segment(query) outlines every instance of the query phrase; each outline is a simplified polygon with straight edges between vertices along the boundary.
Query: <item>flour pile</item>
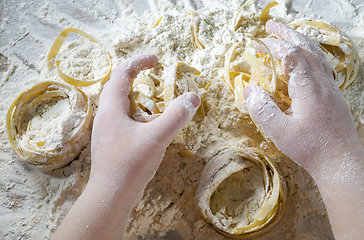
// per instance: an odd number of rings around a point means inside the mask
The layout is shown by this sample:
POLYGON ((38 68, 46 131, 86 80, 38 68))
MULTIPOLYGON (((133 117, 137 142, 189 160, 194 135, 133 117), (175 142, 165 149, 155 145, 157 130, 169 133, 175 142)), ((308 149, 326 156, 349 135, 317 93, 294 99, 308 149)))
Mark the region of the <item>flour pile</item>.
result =
MULTIPOLYGON (((55 69, 48 69, 45 58, 55 38, 62 29, 68 27, 80 28, 100 41, 111 55, 114 68, 129 57, 144 53, 155 53, 165 66, 171 66, 177 62, 182 62, 198 70, 200 80, 211 84, 204 94, 205 101, 205 117, 196 115, 182 132, 184 140, 170 145, 155 176, 148 185, 141 200, 132 212, 123 239, 205 239, 216 240, 229 239, 219 233, 200 216, 195 207, 194 194, 205 164, 224 147, 253 147, 261 149, 271 156, 280 170, 287 187, 287 202, 281 221, 268 233, 254 239, 334 239, 323 202, 312 178, 302 169, 267 143, 247 114, 242 113, 235 104, 233 94, 223 80, 223 70, 225 53, 234 42, 241 42, 245 48, 250 44, 247 34, 259 37, 266 35, 264 26, 259 23, 260 12, 269 1, 257 1, 248 5, 241 13, 241 21, 236 31, 232 29, 232 18, 245 1, 176 1, 150 1, 144 5, 135 0, 123 1, 120 5, 112 1, 44 0, 33 3, 25 2, 16 6, 6 1, 1 9, 2 13, 8 13, 7 17, 2 16, 0 30, 0 94, 2 98, 0 105, 0 200, 0 239, 49 239, 87 184, 90 167, 90 143, 76 160, 63 168, 46 172, 41 172, 23 163, 12 149, 8 141, 5 123, 6 112, 11 103, 24 89, 49 79, 61 81, 55 69), (198 28, 198 38, 203 48, 198 47, 193 40, 191 29, 191 12, 196 12, 194 19, 198 28), (181 157, 187 150, 189 157, 181 157), (141 6, 150 6, 151 12, 141 6)), ((360 0, 334 0, 300 1, 282 0, 271 12, 271 17, 285 23, 301 18, 324 19, 332 23, 351 37, 356 45, 362 62, 364 58, 364 34, 361 27, 364 23, 364 7, 360 0)), ((69 50, 72 54, 61 55, 62 63, 61 68, 69 74, 82 79, 93 79, 104 75, 107 68, 106 59, 103 52, 82 39, 71 39, 76 43, 65 45, 64 53, 69 50)), ((364 144, 363 82, 364 68, 361 62, 357 79, 344 93, 353 114, 360 138, 364 144)), ((90 98, 96 110, 101 85, 97 84, 83 89, 90 98)))

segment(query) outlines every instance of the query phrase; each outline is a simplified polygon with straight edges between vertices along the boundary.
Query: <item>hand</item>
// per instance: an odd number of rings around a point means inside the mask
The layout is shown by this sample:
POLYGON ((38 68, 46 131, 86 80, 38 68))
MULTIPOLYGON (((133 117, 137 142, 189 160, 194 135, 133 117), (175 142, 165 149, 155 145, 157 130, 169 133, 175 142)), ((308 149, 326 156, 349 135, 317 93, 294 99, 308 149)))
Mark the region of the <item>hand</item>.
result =
MULTIPOLYGON (((350 111, 343 95, 334 80, 331 67, 316 43, 286 25, 273 21, 269 21, 266 26, 268 33, 280 36, 283 40, 268 38, 262 40, 270 50, 274 57, 281 62, 284 73, 288 81, 289 96, 292 100, 291 108, 287 112, 282 112, 264 90, 256 86, 247 87, 244 91, 247 107, 251 115, 262 127, 270 139, 274 142, 278 149, 311 173, 317 170, 321 171, 329 163, 345 153, 362 150, 360 143, 350 111)), ((256 50, 263 52, 263 48, 255 43, 256 50)))
MULTIPOLYGON (((292 100, 291 107, 286 112, 282 112, 265 91, 255 85, 245 88, 243 94, 246 101, 246 105, 252 117, 259 123, 270 139, 274 142, 278 149, 304 168, 310 173, 316 181, 325 204, 334 233, 336 239, 364 239, 364 230, 362 226, 364 221, 364 191, 362 191, 364 182, 364 151, 359 140, 352 117, 345 99, 334 81, 332 71, 329 64, 321 51, 315 43, 306 37, 287 26, 270 20, 266 26, 269 33, 280 36, 283 40, 269 38, 263 40, 275 58, 281 61, 284 73, 288 81, 288 87, 289 95, 292 100)), ((259 45, 254 46, 260 51, 265 51, 259 45)))
POLYGON ((129 59, 113 72, 111 78, 105 85, 100 97, 98 110, 94 121, 91 145, 91 173, 87 186, 58 228, 52 239, 121 239, 133 206, 156 171, 162 159, 166 149, 173 139, 192 117, 200 104, 200 98, 195 93, 187 93, 174 100, 159 117, 148 123, 143 123, 133 120, 130 115, 130 108, 129 95, 132 81, 140 71, 154 66, 158 60, 155 55, 143 55, 129 59))
POLYGON ((199 97, 193 93, 187 93, 174 100, 158 118, 150 122, 146 123, 137 122, 130 117, 130 104, 128 96, 131 88, 131 83, 140 71, 153 67, 158 61, 156 55, 142 55, 131 59, 125 62, 113 72, 111 79, 106 84, 100 97, 99 106, 94 122, 92 136, 92 148, 91 181, 93 177, 106 178, 110 179, 110 175, 118 183, 121 178, 129 180, 126 183, 130 190, 135 189, 142 190, 153 176, 159 165, 164 155, 166 149, 178 132, 190 121, 197 109, 200 103, 199 97))

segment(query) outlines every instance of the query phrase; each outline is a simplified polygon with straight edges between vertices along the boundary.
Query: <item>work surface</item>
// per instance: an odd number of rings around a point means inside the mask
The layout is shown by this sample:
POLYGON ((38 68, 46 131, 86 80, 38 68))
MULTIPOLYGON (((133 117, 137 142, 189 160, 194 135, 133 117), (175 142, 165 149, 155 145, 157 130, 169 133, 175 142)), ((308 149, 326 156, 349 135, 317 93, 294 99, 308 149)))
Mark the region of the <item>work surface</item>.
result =
MULTIPOLYGON (((236 0, 222 1, 199 0, 195 1, 149 1, 128 0, 122 1, 102 0, 59 0, 15 1, 7 0, 0 3, 0 180, 0 239, 49 239, 87 183, 90 165, 90 143, 76 160, 61 169, 44 172, 34 169, 21 161, 9 144, 5 121, 6 113, 13 100, 25 89, 47 79, 60 80, 54 72, 47 71, 45 58, 54 40, 63 28, 72 27, 82 29, 102 42, 112 56, 113 66, 117 65, 125 59, 137 54, 153 52, 166 64, 182 61, 200 70, 203 77, 215 80, 208 91, 210 112, 202 123, 191 123, 185 132, 186 140, 183 144, 174 144, 169 147, 159 169, 147 188, 142 200, 133 211, 124 239, 175 239, 228 239, 216 231, 202 219, 195 209, 193 195, 205 163, 224 145, 241 147, 250 146, 264 149, 275 158, 287 185, 287 204, 282 221, 269 233, 254 239, 333 239, 328 217, 315 183, 307 173, 289 159, 281 155, 258 134, 253 124, 232 105, 233 99, 222 80, 222 69, 218 69, 219 63, 211 61, 223 56, 226 50, 222 45, 211 52, 193 52, 177 45, 184 35, 179 35, 172 29, 183 25, 184 18, 188 12, 195 11, 204 16, 205 21, 215 26, 211 28, 227 47, 229 35, 224 36, 224 28, 229 28, 228 21, 244 2, 236 0), (159 32, 147 32, 148 27, 161 16, 172 16, 170 26, 162 22, 159 32), (196 153, 192 158, 182 158, 179 153, 184 147, 196 153), (143 15, 151 9, 152 13, 143 15)), ((364 144, 364 78, 364 29, 364 3, 360 0, 280 0, 278 7, 271 9, 271 16, 283 21, 289 22, 297 18, 324 19, 348 34, 357 47, 361 62, 357 79, 344 93, 351 109, 360 138, 364 144)), ((253 11, 260 12, 269 1, 258 0, 254 4, 253 11)), ((213 40, 214 32, 203 41, 213 40)), ((99 89, 89 89, 92 94, 99 89)))

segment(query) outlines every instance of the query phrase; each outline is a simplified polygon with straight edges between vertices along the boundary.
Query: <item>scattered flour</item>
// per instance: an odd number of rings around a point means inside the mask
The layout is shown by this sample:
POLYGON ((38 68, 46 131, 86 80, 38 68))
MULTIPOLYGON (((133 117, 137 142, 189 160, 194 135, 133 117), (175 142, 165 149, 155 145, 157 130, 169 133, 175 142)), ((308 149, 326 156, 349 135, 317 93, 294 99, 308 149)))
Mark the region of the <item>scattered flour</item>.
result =
POLYGON ((110 63, 109 58, 103 46, 99 43, 91 42, 82 38, 76 41, 72 41, 61 48, 56 60, 61 60, 60 70, 67 75, 75 79, 84 81, 91 80, 96 80, 102 78, 106 75, 109 70, 110 63))
MULTIPOLYGON (((90 168, 90 143, 76 160, 61 169, 42 172, 28 166, 19 159, 8 142, 5 123, 6 112, 12 101, 22 90, 47 79, 60 81, 54 69, 47 69, 44 59, 58 33, 65 27, 75 27, 83 30, 101 41, 112 56, 113 66, 134 55, 144 53, 156 53, 161 61, 168 66, 180 61, 199 70, 203 81, 213 81, 205 95, 207 115, 203 118, 195 117, 183 131, 185 138, 182 143, 170 145, 155 176, 148 185, 141 200, 132 212, 123 239, 203 239, 218 240, 227 239, 202 219, 195 209, 194 194, 203 168, 213 155, 226 146, 263 148, 267 154, 271 154, 281 171, 287 186, 287 205, 281 221, 267 234, 255 239, 334 239, 325 209, 316 185, 310 176, 298 166, 266 143, 248 116, 240 112, 234 103, 234 98, 222 79, 222 71, 225 53, 232 44, 240 40, 245 46, 250 42, 244 37, 247 33, 260 37, 265 37, 264 27, 257 23, 259 13, 268 1, 258 1, 241 12, 242 20, 236 32, 231 29, 233 16, 244 2, 236 0, 226 1, 196 1, 195 5, 187 1, 147 1, 143 4, 136 0, 123 1, 119 4, 111 0, 103 1, 60 0, 56 1, 43 0, 16 5, 9 1, 1 2, 0 46, 0 95, 2 99, 0 106, 0 153, 0 239, 49 239, 68 211, 86 186, 90 168), (191 29, 191 19, 188 15, 192 8, 199 14, 195 20, 199 27, 199 38, 205 49, 198 49, 192 40, 191 29), (194 153, 194 157, 184 158, 178 153, 186 149, 194 153), (161 22, 154 28, 154 23, 161 17, 161 22), (149 13, 148 6, 155 11, 149 13)), ((364 5, 358 0, 327 0, 307 1, 281 0, 279 5, 271 10, 271 16, 286 23, 301 17, 327 20, 349 35, 357 45, 361 59, 364 59, 364 43, 362 26, 364 22, 364 5)), ((93 78, 103 74, 104 60, 96 55, 103 54, 86 43, 75 47, 72 54, 63 56, 64 68, 68 73, 78 77, 93 78), (89 67, 84 73, 76 64, 89 67), (98 66, 99 72, 92 72, 93 66, 98 66), (83 58, 85 53, 93 58, 83 58)), ((357 79, 344 93, 351 108, 360 137, 364 144, 364 96, 363 65, 361 63, 357 79)), ((96 108, 100 85, 83 88, 87 94, 92 97, 96 108)))
POLYGON ((49 102, 40 106, 36 109, 34 109, 35 112, 31 115, 28 121, 28 129, 24 135, 22 135, 20 144, 25 145, 29 143, 32 146, 37 147, 41 149, 55 149, 63 145, 66 139, 64 137, 69 135, 70 129, 63 127, 71 111, 70 106, 68 99, 62 99, 55 102, 49 102), (39 145, 42 141, 43 145, 39 145))

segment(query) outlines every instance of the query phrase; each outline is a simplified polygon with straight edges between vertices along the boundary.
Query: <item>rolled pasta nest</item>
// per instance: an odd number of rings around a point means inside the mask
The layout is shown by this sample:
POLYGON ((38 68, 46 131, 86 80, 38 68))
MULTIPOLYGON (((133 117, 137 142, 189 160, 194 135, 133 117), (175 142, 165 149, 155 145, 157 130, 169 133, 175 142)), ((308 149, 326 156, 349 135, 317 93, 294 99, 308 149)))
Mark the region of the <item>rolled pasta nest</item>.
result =
POLYGON ((214 226, 213 227, 226 236, 236 238, 249 238, 264 233, 277 223, 281 217, 285 206, 286 194, 286 190, 284 182, 275 165, 268 156, 264 155, 260 150, 253 148, 226 148, 220 152, 210 160, 203 170, 196 193, 195 197, 197 209, 204 219, 214 226))
POLYGON ((90 137, 90 125, 92 116, 91 105, 88 96, 80 90, 68 84, 52 81, 45 81, 21 93, 14 101, 9 108, 6 121, 9 140, 13 148, 20 158, 30 165, 42 170, 52 169, 61 167, 67 164, 76 158, 89 141, 90 137))

